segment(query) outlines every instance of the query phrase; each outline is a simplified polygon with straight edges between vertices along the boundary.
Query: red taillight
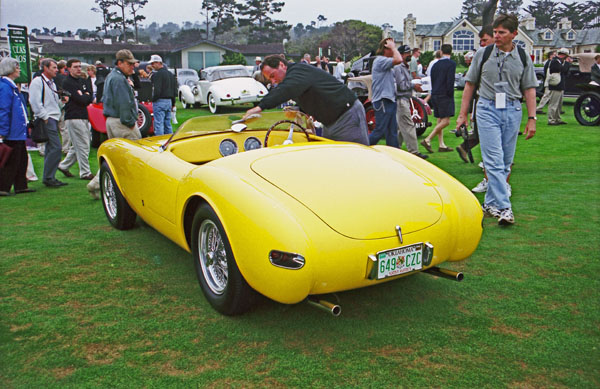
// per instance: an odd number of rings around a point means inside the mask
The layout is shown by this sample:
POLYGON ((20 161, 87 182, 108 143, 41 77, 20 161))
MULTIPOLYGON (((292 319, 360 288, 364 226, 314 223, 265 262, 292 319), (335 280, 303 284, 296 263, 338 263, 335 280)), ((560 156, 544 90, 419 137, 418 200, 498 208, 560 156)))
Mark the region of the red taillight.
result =
POLYGON ((272 250, 269 254, 269 259, 272 264, 276 266, 285 268, 290 269, 299 269, 303 267, 305 263, 305 260, 303 256, 298 254, 280 251, 278 250, 272 250))

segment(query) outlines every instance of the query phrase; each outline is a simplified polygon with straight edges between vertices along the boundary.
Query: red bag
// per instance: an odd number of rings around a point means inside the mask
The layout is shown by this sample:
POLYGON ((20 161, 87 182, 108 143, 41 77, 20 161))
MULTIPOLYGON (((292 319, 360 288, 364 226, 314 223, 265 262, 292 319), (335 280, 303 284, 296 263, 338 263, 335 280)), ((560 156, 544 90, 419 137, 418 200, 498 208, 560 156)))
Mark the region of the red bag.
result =
POLYGON ((3 168, 8 160, 12 151, 12 148, 4 143, 0 141, 0 168, 3 168))

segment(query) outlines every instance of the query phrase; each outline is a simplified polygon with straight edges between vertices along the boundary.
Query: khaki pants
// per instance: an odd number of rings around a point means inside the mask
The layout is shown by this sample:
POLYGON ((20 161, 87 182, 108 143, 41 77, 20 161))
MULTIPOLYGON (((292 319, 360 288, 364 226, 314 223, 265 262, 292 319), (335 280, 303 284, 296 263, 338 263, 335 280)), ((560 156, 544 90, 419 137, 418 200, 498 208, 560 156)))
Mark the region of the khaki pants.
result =
MULTIPOLYGON (((136 123, 133 128, 131 128, 126 126, 121 123, 119 118, 108 117, 106 120, 106 124, 107 134, 109 139, 116 138, 123 138, 133 140, 141 139, 141 135, 136 123)), ((100 191, 100 186, 99 182, 100 176, 99 171, 95 176, 93 180, 90 181, 87 186, 88 191, 95 197, 93 193, 100 191)))
POLYGON ((548 123, 551 124, 558 123, 562 121, 560 114, 562 108, 562 104, 563 96, 564 92, 559 90, 550 90, 550 97, 548 107, 548 123))
POLYGON ((91 174, 89 162, 90 140, 89 122, 85 119, 69 119, 64 121, 68 130, 72 145, 63 161, 59 164, 59 168, 63 170, 68 170, 77 161, 79 165, 79 175, 82 177, 91 174))
POLYGON ((542 96, 538 105, 536 108, 536 110, 542 110, 545 105, 548 104, 550 96, 550 91, 548 87, 545 87, 543 96, 542 96))
POLYGON ((413 154, 419 151, 418 146, 416 132, 411 116, 410 100, 407 98, 399 98, 397 101, 397 110, 396 114, 399 137, 399 147, 401 147, 403 142, 406 142, 407 150, 413 154))

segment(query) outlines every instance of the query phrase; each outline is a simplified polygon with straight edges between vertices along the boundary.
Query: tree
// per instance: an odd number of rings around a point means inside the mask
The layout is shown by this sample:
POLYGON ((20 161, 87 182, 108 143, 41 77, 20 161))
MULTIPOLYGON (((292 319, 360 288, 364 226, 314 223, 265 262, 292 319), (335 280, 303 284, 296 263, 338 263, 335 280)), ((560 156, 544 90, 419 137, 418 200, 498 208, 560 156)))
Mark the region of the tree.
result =
POLYGON ((481 23, 483 7, 484 7, 485 0, 464 0, 462 5, 460 17, 468 20, 472 23, 477 24, 481 23))
POLYGON ((243 54, 242 54, 238 52, 226 51, 225 55, 223 55, 223 61, 219 64, 222 65, 235 65, 237 64, 246 65, 246 59, 243 54))
POLYGON ((134 26, 135 34, 135 40, 139 43, 138 27, 138 23, 147 18, 144 16, 139 14, 140 9, 144 7, 147 4, 148 0, 127 0, 129 4, 129 9, 133 19, 128 19, 127 21, 129 24, 134 26))
POLYGON ((114 23, 120 25, 122 39, 124 43, 127 41, 127 26, 126 11, 128 4, 129 0, 104 0, 110 6, 114 6, 118 9, 117 14, 119 13, 118 11, 120 10, 120 16, 115 16, 113 19, 114 23))
MULTIPOLYGON (((232 29, 237 24, 234 16, 236 9, 236 0, 203 0, 203 8, 205 9, 208 23, 208 16, 214 23, 214 27, 212 28, 213 38, 216 41, 217 36, 232 29)), ((207 38, 208 40, 208 33, 207 38)))
POLYGON ((327 19, 326 17, 322 15, 318 15, 317 20, 317 25, 318 27, 322 26, 322 25, 327 19))
POLYGON ((322 41, 326 41, 336 55, 344 55, 347 57, 353 57, 357 55, 363 55, 371 51, 376 49, 382 36, 382 28, 356 20, 348 20, 335 23, 330 32, 326 35, 322 41))
POLYGON ((97 31, 101 31, 104 30, 104 34, 108 36, 108 29, 114 26, 114 20, 116 13, 111 11, 110 8, 111 5, 109 1, 105 0, 95 0, 95 3, 99 6, 91 8, 92 11, 102 14, 103 18, 103 22, 102 22, 101 26, 96 27, 97 31))
POLYGON ((500 0, 498 8, 498 13, 501 14, 508 14, 506 15, 513 14, 518 15, 520 11, 521 7, 523 3, 523 0, 500 0))
POLYGON ((248 39, 249 43, 265 43, 281 41, 283 39, 289 38, 289 29, 292 27, 284 21, 272 19, 270 15, 280 12, 285 3, 272 0, 246 0, 245 4, 237 4, 238 14, 241 16, 238 21, 240 26, 251 25, 251 35, 248 39))
POLYGON ((524 11, 529 14, 536 19, 536 26, 539 28, 555 28, 556 22, 560 19, 558 7, 560 3, 555 2, 551 0, 534 0, 531 4, 524 8, 524 11))

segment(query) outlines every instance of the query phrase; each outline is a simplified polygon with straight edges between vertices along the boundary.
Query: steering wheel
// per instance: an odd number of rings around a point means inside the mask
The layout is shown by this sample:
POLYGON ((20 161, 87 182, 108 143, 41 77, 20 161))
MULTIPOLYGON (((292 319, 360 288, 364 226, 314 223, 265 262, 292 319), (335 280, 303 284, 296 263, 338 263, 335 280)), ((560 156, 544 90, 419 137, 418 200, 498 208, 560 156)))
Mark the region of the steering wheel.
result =
MULTIPOLYGON (((279 125, 284 123, 288 123, 292 125, 297 126, 303 131, 307 138, 307 141, 310 142, 310 137, 306 129, 301 125, 291 120, 280 120, 272 125, 268 130, 265 136, 264 143, 264 147, 269 147, 267 146, 268 142, 268 139, 271 132, 273 130, 279 125)), ((291 135, 293 132, 293 127, 290 127, 290 135, 288 138, 291 142, 291 135)))

